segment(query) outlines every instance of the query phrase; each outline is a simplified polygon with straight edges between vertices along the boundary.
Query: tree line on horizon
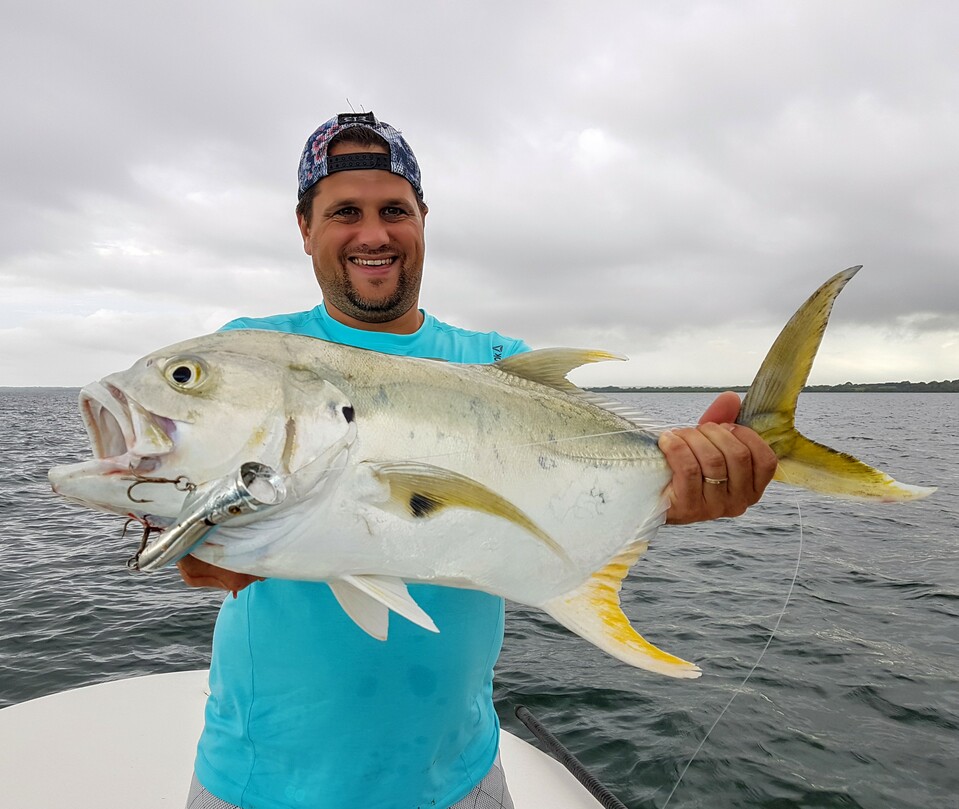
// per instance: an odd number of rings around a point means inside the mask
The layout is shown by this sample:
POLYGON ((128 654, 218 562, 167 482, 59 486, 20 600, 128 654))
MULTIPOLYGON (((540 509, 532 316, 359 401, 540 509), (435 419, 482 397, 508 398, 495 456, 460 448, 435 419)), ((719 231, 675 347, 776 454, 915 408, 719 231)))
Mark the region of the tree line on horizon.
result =
MULTIPOLYGON (((808 385, 803 388, 803 392, 830 392, 849 393, 872 392, 959 392, 959 379, 926 382, 913 382, 909 381, 874 383, 859 383, 847 382, 837 385, 808 385)), ((653 392, 702 393, 721 392, 727 390, 742 392, 748 391, 748 386, 738 385, 724 387, 716 386, 674 386, 601 386, 589 387, 588 390, 607 393, 649 393, 653 392)))

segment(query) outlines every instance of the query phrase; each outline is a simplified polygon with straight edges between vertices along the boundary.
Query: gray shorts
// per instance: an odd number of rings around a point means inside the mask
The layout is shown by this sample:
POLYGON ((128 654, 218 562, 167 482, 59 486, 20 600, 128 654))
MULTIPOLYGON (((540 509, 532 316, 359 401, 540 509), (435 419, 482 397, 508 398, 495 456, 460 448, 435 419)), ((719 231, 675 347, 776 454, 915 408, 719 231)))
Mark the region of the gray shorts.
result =
MULTIPOLYGON (((514 809, 499 756, 488 774, 471 791, 467 796, 453 805, 450 809, 514 809)), ((228 803, 214 796, 203 787, 194 775, 185 809, 240 809, 233 804, 228 803)), ((397 809, 406 809, 404 806, 397 809)))

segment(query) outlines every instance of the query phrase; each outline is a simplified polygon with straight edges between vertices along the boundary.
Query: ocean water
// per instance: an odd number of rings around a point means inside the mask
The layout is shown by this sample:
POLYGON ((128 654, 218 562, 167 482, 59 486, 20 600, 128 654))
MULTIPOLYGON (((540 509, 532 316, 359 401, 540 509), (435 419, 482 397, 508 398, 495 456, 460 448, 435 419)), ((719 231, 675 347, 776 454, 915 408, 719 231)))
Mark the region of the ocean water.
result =
MULTIPOLYGON (((803 394, 797 423, 809 437, 857 455, 907 481, 941 487, 931 499, 910 505, 886 506, 840 502, 774 484, 761 504, 739 519, 663 530, 623 587, 624 609, 644 635, 666 649, 701 664, 705 675, 699 680, 672 680, 632 669, 611 659, 532 609, 509 605, 505 647, 497 668, 496 702, 505 728, 531 739, 512 711, 523 703, 629 807, 665 807, 959 807, 959 394, 803 394), (776 622, 776 634, 759 661, 776 622)), ((129 573, 124 564, 137 545, 137 535, 122 536, 122 520, 72 506, 49 493, 46 469, 90 456, 76 409, 76 389, 0 389, 0 707, 68 688, 134 675, 205 667, 220 593, 187 589, 173 570, 143 577, 129 573)), ((695 394, 639 394, 626 397, 664 424, 692 422, 712 397, 695 394)))

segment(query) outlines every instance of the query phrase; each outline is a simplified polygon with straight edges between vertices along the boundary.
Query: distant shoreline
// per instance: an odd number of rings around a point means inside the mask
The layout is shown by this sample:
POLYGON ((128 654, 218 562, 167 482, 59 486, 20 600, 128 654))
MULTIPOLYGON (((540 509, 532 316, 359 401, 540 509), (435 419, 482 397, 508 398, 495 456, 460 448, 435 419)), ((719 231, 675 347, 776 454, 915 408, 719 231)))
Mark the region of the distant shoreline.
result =
MULTIPOLYGON (((848 382, 838 385, 819 385, 805 386, 802 392, 809 393, 959 393, 959 379, 953 380, 926 382, 914 382, 854 383, 848 382)), ((610 386, 588 387, 589 391, 605 393, 716 393, 728 390, 743 392, 748 391, 748 386, 739 385, 726 387, 716 386, 656 386, 626 387, 610 386)))

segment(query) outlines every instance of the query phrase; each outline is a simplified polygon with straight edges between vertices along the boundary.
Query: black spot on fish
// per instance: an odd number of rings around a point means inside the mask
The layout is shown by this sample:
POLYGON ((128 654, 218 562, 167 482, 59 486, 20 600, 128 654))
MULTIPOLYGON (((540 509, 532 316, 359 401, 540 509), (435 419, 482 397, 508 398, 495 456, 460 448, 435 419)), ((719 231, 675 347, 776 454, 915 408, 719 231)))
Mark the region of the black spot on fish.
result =
POLYGON ((345 417, 347 423, 351 423, 354 421, 355 413, 353 406, 344 406, 342 409, 343 416, 345 417))
POLYGON ((415 517, 425 517, 429 515, 440 507, 440 503, 426 495, 415 493, 410 497, 409 504, 410 512, 415 517))

